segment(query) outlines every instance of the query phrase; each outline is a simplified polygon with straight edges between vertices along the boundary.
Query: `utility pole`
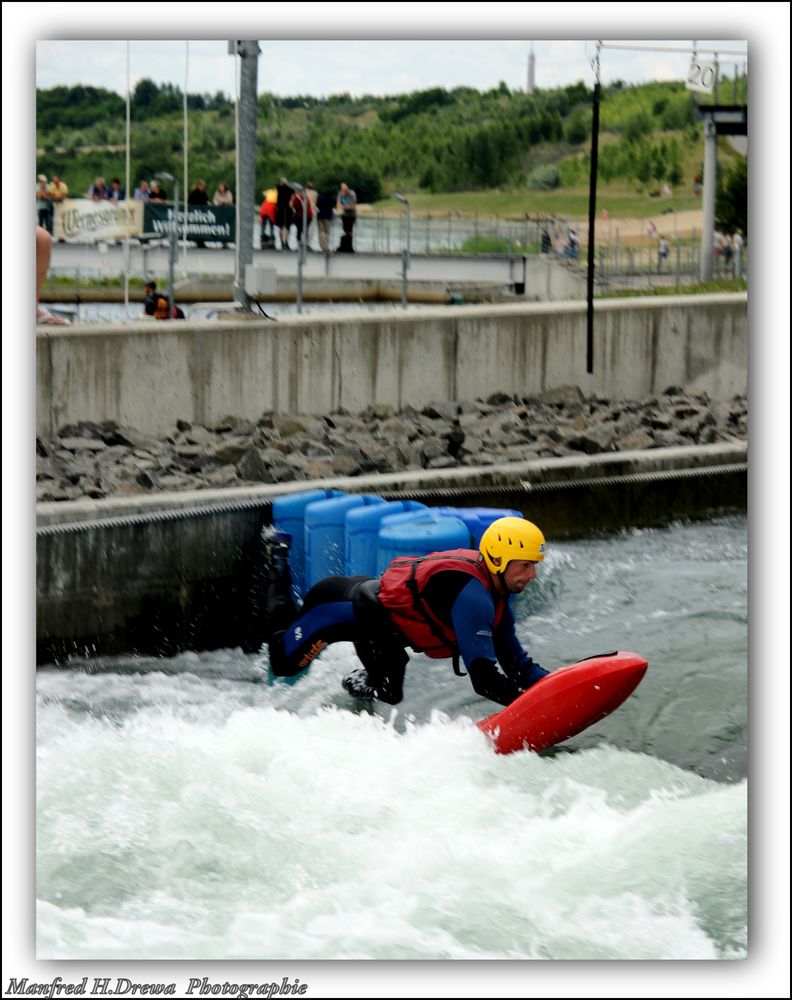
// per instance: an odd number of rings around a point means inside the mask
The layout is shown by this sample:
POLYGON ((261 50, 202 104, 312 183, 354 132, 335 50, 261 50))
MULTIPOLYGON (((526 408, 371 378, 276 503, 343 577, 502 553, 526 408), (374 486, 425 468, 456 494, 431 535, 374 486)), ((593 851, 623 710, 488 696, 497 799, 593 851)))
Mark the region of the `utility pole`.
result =
POLYGON ((237 210, 237 240, 236 269, 234 285, 234 298, 244 311, 251 312, 251 301, 245 289, 246 266, 253 263, 253 228, 255 208, 255 174, 257 99, 257 76, 259 47, 257 41, 237 41, 229 43, 229 51, 241 58, 240 77, 240 92, 237 117, 237 164, 238 186, 236 202, 237 210))
POLYGON ((175 281, 174 276, 179 224, 179 184, 175 177, 168 172, 163 171, 156 174, 158 178, 174 185, 174 206, 169 226, 169 265, 168 298, 169 306, 167 319, 172 320, 174 316, 175 296, 175 281))
POLYGON ((704 122, 704 166, 703 189, 703 222, 700 267, 700 282, 705 283, 711 281, 713 272, 713 254, 716 186, 717 182, 716 153, 717 134, 715 121, 711 118, 706 118, 704 122))

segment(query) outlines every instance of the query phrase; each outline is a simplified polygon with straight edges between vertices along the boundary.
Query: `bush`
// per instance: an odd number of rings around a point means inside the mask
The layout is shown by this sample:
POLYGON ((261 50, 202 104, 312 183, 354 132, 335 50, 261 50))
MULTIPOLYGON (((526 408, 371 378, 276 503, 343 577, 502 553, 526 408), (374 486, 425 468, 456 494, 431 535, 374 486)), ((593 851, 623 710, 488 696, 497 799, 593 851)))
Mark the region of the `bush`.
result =
POLYGON ((635 141, 650 133, 652 129, 652 121, 649 115, 644 111, 640 111, 628 120, 625 127, 625 135, 627 139, 635 141))
POLYGON ((545 164, 534 169, 527 177, 527 187, 532 190, 552 190, 560 186, 560 178, 559 169, 556 164, 545 164))
POLYGON ((719 183, 716 198, 716 222, 721 229, 732 234, 739 228, 747 238, 748 229, 747 210, 747 160, 742 157, 719 183))

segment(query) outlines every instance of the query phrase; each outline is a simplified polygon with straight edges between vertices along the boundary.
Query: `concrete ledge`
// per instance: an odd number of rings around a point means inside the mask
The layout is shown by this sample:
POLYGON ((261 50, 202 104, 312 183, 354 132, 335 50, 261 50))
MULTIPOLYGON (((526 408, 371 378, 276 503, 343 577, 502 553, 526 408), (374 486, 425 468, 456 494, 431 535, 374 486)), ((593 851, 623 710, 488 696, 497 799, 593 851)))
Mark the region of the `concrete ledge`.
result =
POLYGON ((614 399, 639 399, 675 384, 704 389, 714 398, 724 399, 747 390, 747 296, 743 294, 599 300, 594 309, 594 374, 586 374, 586 306, 579 302, 429 308, 383 315, 340 314, 286 318, 277 322, 234 319, 156 324, 142 322, 123 327, 41 328, 37 331, 37 434, 51 438, 61 426, 83 420, 112 420, 154 435, 172 429, 178 419, 211 426, 229 415, 255 420, 267 410, 318 415, 344 409, 357 413, 372 403, 420 407, 433 400, 473 400, 500 391, 530 396, 564 384, 577 384, 586 393, 614 399))
POLYGON ((259 529, 269 521, 272 498, 321 486, 420 498, 429 503, 515 508, 538 522, 551 540, 640 525, 662 524, 676 518, 703 517, 724 511, 745 511, 747 502, 746 445, 738 443, 545 460, 469 469, 437 470, 287 484, 278 486, 39 505, 37 511, 37 663, 64 662, 71 657, 137 652, 156 655, 240 645, 249 626, 250 572, 256 560, 259 529))
POLYGON ((657 473, 680 473, 686 470, 710 470, 722 466, 745 464, 747 460, 747 443, 737 442, 699 446, 663 448, 543 459, 486 466, 423 470, 353 477, 339 477, 261 486, 203 490, 36 504, 37 530, 87 523, 93 526, 120 519, 165 516, 192 516, 195 510, 228 510, 268 506, 276 497, 323 488, 337 489, 351 493, 443 493, 453 490, 475 489, 483 491, 518 484, 523 490, 552 485, 574 485, 588 480, 657 473))

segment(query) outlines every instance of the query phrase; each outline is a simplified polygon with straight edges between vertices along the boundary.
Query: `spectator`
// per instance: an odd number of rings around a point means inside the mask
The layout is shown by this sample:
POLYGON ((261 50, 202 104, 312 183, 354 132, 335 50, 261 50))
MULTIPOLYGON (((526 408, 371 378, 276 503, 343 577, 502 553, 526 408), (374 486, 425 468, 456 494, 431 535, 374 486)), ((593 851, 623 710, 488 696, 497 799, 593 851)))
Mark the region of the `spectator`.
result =
MULTIPOLYGON (((59 175, 53 175, 53 179, 49 186, 49 194, 51 202, 51 217, 53 225, 53 233, 54 231, 54 223, 55 209, 56 205, 62 203, 68 196, 68 187, 62 180, 59 175)), ((65 242, 61 237, 57 242, 65 242)))
POLYGON ((575 229, 571 229, 569 233, 567 248, 567 253, 570 260, 577 260, 579 253, 579 249, 580 241, 575 229))
MULTIPOLYGON (((169 301, 167 297, 163 295, 157 295, 155 301, 154 318, 160 320, 168 320, 168 307, 169 301)), ((174 304, 172 314, 172 319, 185 319, 185 315, 182 309, 174 304)))
POLYGON ((723 250, 723 234, 716 229, 713 234, 713 256, 716 267, 719 266, 723 250))
POLYGON ((213 203, 215 206, 228 205, 233 205, 233 195, 225 182, 220 182, 213 198, 213 203))
POLYGON ((133 194, 133 199, 139 201, 147 202, 150 197, 150 191, 148 183, 144 180, 140 180, 138 185, 133 194))
POLYGON ((188 204, 203 205, 209 204, 209 197, 206 190, 206 184, 205 180, 198 180, 194 185, 188 197, 188 204))
POLYGON ((40 298, 43 285, 50 263, 52 248, 52 238, 45 228, 39 225, 36 228, 36 325, 52 325, 67 326, 71 325, 68 320, 54 315, 40 306, 40 298))
MULTIPOLYGON (((209 204, 209 197, 206 188, 206 184, 205 180, 198 180, 194 185, 188 197, 188 204, 200 206, 204 206, 209 204)), ((206 246, 205 241, 199 239, 195 241, 197 247, 202 248, 206 246)))
POLYGON ((290 203, 294 191, 288 184, 286 178, 282 177, 276 187, 277 192, 276 213, 276 226, 279 232, 281 249, 286 250, 290 249, 288 240, 291 223, 291 212, 290 203))
POLYGON ((102 177, 97 177, 94 183, 89 190, 87 194, 88 198, 95 201, 104 200, 108 199, 110 194, 106 185, 105 179, 102 177))
POLYGON ((555 249, 556 247, 556 256, 559 260, 564 258, 566 256, 567 246, 563 236, 559 235, 556 240, 555 249))
POLYGON ((120 201, 124 201, 126 198, 125 188, 122 186, 120 180, 116 177, 111 178, 110 187, 107 198, 115 203, 120 201))
POLYGON ((732 239, 729 234, 724 234, 723 241, 722 253, 724 265, 727 271, 731 270, 731 266, 734 253, 734 245, 732 239))
POLYGON ((164 202, 168 201, 168 196, 166 191, 157 181, 153 180, 150 184, 149 202, 164 202))
POLYGON ((332 223, 336 201, 335 194, 325 191, 318 195, 317 204, 317 209, 318 217, 317 224, 320 249, 323 253, 328 254, 331 252, 330 245, 330 240, 332 223))
POLYGON ((306 191, 298 190, 292 196, 289 206, 291 210, 293 223, 296 227, 298 244, 304 239, 305 244, 308 245, 310 224, 313 218, 313 214, 309 200, 307 203, 307 213, 306 210, 306 191))
MULTIPOLYGON (((213 197, 213 205, 219 207, 233 205, 233 195, 225 182, 220 182, 213 197)), ((229 244, 223 241, 222 246, 225 247, 229 244)))
POLYGON ((670 248, 668 242, 665 237, 661 235, 658 242, 658 271, 662 271, 664 263, 669 258, 670 248))
POLYGON ((53 179, 49 186, 50 199, 56 204, 61 202, 69 195, 68 186, 62 180, 59 175, 53 175, 53 179))
POLYGON ((342 182, 337 197, 336 210, 341 213, 342 220, 343 234, 339 247, 339 252, 354 253, 352 233, 356 221, 357 203, 356 193, 344 182, 342 182))
POLYGON ((540 247, 540 254, 547 254, 551 252, 552 246, 551 238, 547 229, 543 229, 541 234, 540 247))
POLYGON ((148 316, 153 316, 155 312, 156 306, 157 291, 156 290, 156 282, 152 280, 145 283, 144 288, 145 297, 144 302, 144 313, 148 316))
POLYGON ((46 175, 39 174, 36 191, 36 208, 38 225, 45 229, 48 234, 52 234, 53 228, 52 220, 53 218, 53 209, 46 175))
POLYGON ((732 241, 734 254, 734 277, 738 278, 742 277, 743 269, 743 260, 744 238, 741 230, 737 229, 734 234, 732 241))
POLYGON ((271 188, 263 190, 263 199, 259 209, 261 228, 261 246, 263 250, 274 246, 274 240, 278 193, 276 188, 271 188))
MULTIPOLYGON (((313 185, 311 181, 307 181, 305 191, 307 197, 309 209, 308 214, 308 226, 310 230, 310 221, 316 217, 318 200, 318 193, 313 185)), ((306 245, 308 245, 308 240, 309 234, 307 231, 306 236, 306 245)))

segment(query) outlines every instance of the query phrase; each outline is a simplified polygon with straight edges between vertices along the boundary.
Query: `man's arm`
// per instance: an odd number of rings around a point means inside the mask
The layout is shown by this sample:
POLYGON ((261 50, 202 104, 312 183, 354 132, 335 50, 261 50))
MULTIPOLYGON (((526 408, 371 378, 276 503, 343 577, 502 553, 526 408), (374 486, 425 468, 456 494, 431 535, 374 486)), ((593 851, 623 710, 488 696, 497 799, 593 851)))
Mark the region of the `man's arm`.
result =
POLYGON ((514 622, 510 610, 496 632, 494 628, 495 605, 492 596, 479 580, 471 579, 461 590, 451 609, 451 618, 460 652, 476 693, 502 705, 508 705, 533 683, 547 673, 530 659, 520 645, 514 632, 514 622))
POLYGON ((523 648, 516 634, 514 620, 511 609, 507 607, 504 617, 494 637, 494 642, 497 658, 507 675, 513 678, 522 690, 526 690, 543 677, 550 673, 533 660, 523 648))

